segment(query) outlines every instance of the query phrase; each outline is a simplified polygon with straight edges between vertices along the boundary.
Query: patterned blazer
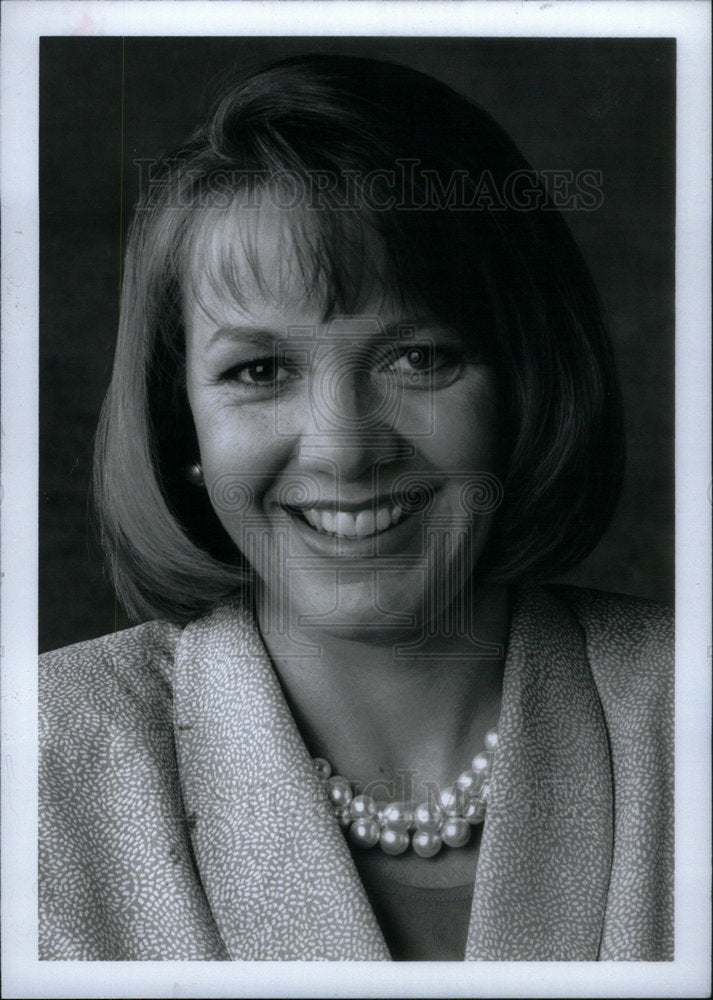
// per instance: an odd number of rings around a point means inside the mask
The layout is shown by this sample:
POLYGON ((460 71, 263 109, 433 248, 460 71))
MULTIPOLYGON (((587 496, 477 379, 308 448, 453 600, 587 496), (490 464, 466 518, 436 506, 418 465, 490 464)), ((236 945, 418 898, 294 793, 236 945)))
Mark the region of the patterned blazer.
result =
MULTIPOLYGON (((184 628, 155 621, 41 657, 40 868, 40 957, 45 959, 388 960, 390 956, 342 834, 334 819, 248 608, 235 601, 184 628)), ((479 856, 466 949, 466 960, 661 960, 673 958, 673 824, 672 820, 673 704, 671 620, 664 608, 646 601, 566 587, 532 587, 517 593, 506 659, 499 738, 479 856)))

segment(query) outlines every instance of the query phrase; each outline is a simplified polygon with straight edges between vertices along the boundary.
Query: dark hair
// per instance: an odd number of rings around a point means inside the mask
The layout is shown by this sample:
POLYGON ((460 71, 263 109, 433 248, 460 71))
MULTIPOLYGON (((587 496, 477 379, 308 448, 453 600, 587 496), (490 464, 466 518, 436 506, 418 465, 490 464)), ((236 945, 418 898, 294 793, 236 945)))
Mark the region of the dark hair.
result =
MULTIPOLYGON (((275 197, 290 205, 305 288, 320 294, 325 314, 355 311, 375 233, 384 248, 388 280, 404 297, 477 339, 497 378, 500 396, 501 476, 504 492, 481 563, 491 579, 505 581, 541 578, 563 572, 583 559, 602 536, 618 499, 623 465, 622 413, 613 359, 592 280, 566 224, 540 190, 525 208, 506 195, 516 177, 531 177, 530 168, 503 130, 482 110, 441 83, 410 68, 366 59, 316 55, 284 60, 230 87, 206 126, 160 170, 140 200, 127 245, 120 324, 113 376, 101 417, 96 450, 95 487, 104 543, 120 598, 135 617, 159 614, 185 622, 249 581, 246 566, 219 523, 207 497, 187 484, 182 470, 199 453, 185 390, 181 304, 186 263, 199 219, 210 211, 228 211, 238 196, 275 197)), ((232 280, 228 260, 220 280, 232 280)))

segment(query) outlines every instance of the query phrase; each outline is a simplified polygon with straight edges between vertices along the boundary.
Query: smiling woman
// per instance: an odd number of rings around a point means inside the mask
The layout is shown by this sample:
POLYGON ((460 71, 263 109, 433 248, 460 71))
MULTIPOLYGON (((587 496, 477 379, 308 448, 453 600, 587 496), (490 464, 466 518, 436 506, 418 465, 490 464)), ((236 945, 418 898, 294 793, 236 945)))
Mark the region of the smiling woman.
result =
POLYGON ((623 462, 622 417, 612 357, 591 279, 568 230, 540 187, 514 200, 514 178, 534 183, 528 164, 488 115, 441 83, 402 66, 348 57, 307 56, 282 61, 229 87, 208 123, 157 173, 137 211, 128 247, 115 368, 97 439, 96 489, 106 548, 124 606, 144 625, 43 657, 41 950, 43 958, 424 959, 662 959, 671 957, 670 628, 666 610, 651 602, 541 584, 578 563, 597 544, 617 501, 623 462))
POLYGON ((417 305, 409 310, 378 273, 363 273, 357 315, 328 317, 323 310, 328 290, 318 282, 306 288, 283 212, 260 205, 260 210, 240 208, 220 230, 220 242, 204 247, 205 231, 190 255, 191 290, 184 303, 187 396, 196 431, 205 484, 220 522, 269 593, 271 574, 283 575, 289 599, 286 611, 292 637, 300 633, 298 622, 309 615, 358 638, 367 624, 372 634, 382 621, 385 641, 396 641, 396 623, 423 619, 424 581, 439 578, 434 559, 442 561, 440 575, 452 573, 459 562, 458 577, 470 577, 485 540, 489 518, 481 517, 476 528, 460 501, 463 476, 490 472, 495 459, 496 397, 493 374, 476 356, 466 336, 434 319, 420 319, 417 305), (213 257, 232 253, 246 231, 254 230, 254 253, 262 271, 257 281, 247 261, 233 261, 239 299, 224 285, 217 295, 209 274, 219 270, 213 257), (423 566, 423 519, 399 495, 426 476, 432 486, 429 518, 442 524, 441 539, 423 566), (227 481, 245 483, 248 500, 243 506, 218 502, 227 481), (281 562, 282 547, 289 544, 290 563, 281 562), (399 568, 389 569, 388 557, 398 557, 399 568), (333 572, 336 566, 349 566, 348 575, 333 572), (457 536, 460 543, 445 551, 457 536))

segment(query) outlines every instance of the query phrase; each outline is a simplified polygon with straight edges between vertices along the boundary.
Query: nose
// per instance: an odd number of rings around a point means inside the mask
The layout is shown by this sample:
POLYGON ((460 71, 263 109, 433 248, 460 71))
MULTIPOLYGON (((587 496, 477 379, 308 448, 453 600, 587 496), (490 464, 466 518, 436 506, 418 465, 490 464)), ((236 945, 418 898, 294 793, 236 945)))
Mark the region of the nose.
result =
POLYGON ((398 446, 399 434, 397 429, 400 405, 398 387, 387 378, 374 378, 373 358, 339 347, 317 367, 310 382, 309 409, 302 426, 299 444, 299 457, 302 468, 328 473, 341 481, 368 480, 379 461, 405 450, 398 446))

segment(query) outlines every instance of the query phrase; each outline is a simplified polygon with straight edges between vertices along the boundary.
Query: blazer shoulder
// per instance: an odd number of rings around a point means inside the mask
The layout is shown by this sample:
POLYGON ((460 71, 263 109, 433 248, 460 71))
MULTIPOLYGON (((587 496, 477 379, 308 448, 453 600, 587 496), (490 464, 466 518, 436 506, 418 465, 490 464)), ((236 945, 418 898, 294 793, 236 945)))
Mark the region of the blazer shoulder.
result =
POLYGON ((565 603, 577 620, 584 634, 588 656, 597 684, 603 694, 611 688, 620 696, 629 688, 636 688, 640 697, 643 693, 642 686, 665 697, 672 697, 674 654, 674 621, 672 609, 661 603, 642 598, 590 589, 559 585, 547 588, 565 603))
POLYGON ((41 667, 47 670, 81 668, 82 665, 104 663, 115 667, 122 665, 129 669, 131 665, 153 663, 159 669, 164 669, 173 658, 182 630, 180 626, 166 620, 155 620, 43 653, 39 657, 41 667))
POLYGON ((77 726, 87 734, 110 719, 113 727, 123 721, 128 724, 141 717, 157 719, 165 716, 171 700, 171 676, 177 643, 181 633, 180 627, 166 621, 152 621, 131 628, 41 654, 39 661, 40 737, 50 737, 53 732, 66 731, 77 726))
POLYGON ((594 589, 563 585, 550 585, 548 589, 561 599, 575 613, 585 628, 603 637, 609 637, 617 642, 628 636, 630 640, 640 641, 670 643, 673 632, 673 611, 668 605, 648 599, 594 589))

